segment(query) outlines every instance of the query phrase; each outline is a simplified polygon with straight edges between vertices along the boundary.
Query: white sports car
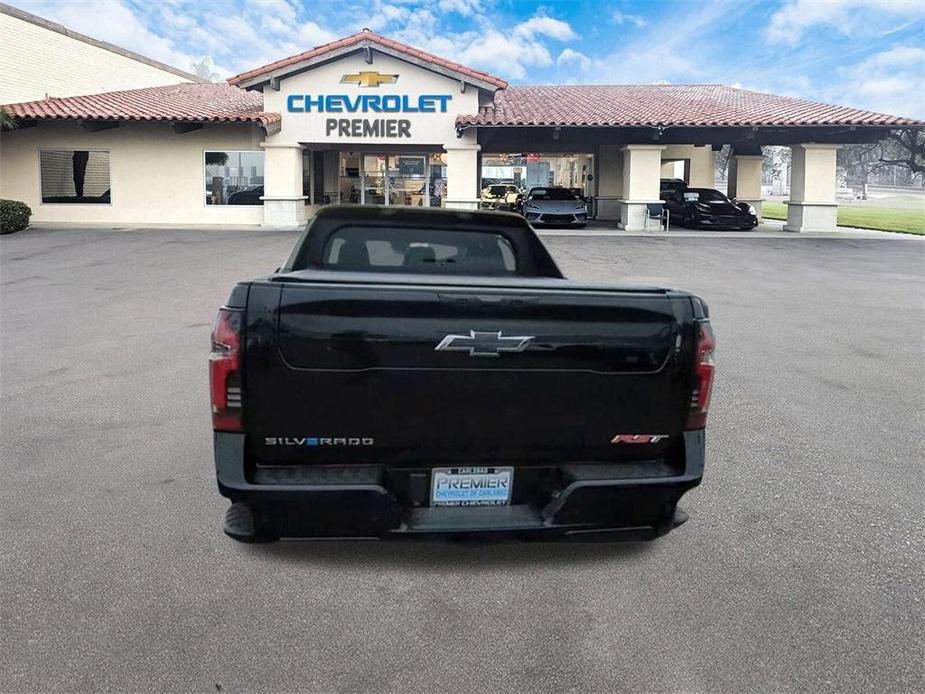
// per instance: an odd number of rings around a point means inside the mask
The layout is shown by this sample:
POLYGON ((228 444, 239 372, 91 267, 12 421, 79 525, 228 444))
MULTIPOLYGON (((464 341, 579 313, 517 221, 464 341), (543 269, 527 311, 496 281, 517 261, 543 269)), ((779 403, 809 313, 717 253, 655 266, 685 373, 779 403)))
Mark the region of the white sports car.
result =
POLYGON ((523 213, 529 223, 534 226, 544 225, 583 228, 587 222, 587 208, 585 202, 581 200, 571 191, 563 187, 533 187, 523 201, 523 213))

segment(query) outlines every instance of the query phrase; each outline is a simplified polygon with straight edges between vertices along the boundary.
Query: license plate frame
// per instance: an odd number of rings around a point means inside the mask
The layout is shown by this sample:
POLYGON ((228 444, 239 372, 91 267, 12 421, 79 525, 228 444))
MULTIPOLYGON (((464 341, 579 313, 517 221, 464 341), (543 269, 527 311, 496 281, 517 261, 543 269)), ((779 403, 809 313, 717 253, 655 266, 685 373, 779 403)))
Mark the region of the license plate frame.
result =
POLYGON ((468 466, 466 467, 445 467, 433 468, 431 474, 430 505, 434 507, 476 507, 510 505, 514 473, 514 468, 509 466, 468 466))

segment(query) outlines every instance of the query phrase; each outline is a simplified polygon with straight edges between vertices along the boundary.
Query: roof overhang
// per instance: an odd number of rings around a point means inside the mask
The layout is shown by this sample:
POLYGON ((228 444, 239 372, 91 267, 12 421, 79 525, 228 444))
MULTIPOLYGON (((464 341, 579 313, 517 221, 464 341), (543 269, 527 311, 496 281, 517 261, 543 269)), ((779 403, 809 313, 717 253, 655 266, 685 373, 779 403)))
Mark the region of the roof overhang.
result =
POLYGON ((482 152, 543 151, 591 151, 599 145, 652 144, 670 145, 679 144, 705 146, 730 144, 757 148, 776 145, 787 146, 811 142, 834 144, 861 144, 879 141, 899 126, 811 126, 769 127, 748 126, 730 127, 645 127, 553 126, 478 126, 457 127, 460 134, 466 129, 475 129, 482 152))
POLYGON ((169 123, 177 134, 184 134, 208 125, 237 125, 260 126, 269 136, 281 131, 281 119, 278 114, 267 112, 249 119, 235 118, 217 119, 193 119, 177 117, 126 118, 114 115, 97 117, 77 116, 55 116, 45 117, 34 115, 22 118, 14 116, 16 126, 11 132, 19 129, 35 127, 40 124, 51 123, 79 123, 86 132, 97 132, 118 127, 121 123, 169 123))

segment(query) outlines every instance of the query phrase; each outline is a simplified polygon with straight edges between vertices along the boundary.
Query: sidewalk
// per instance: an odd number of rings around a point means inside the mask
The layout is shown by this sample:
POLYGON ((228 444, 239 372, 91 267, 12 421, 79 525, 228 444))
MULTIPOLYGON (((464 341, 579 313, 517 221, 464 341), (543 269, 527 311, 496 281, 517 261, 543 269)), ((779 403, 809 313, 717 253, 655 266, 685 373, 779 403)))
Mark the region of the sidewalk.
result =
MULTIPOLYGON (((611 236, 628 237, 654 237, 755 238, 806 239, 831 238, 866 238, 887 240, 906 239, 920 239, 925 240, 925 236, 839 226, 836 232, 812 233, 783 232, 783 221, 767 220, 751 231, 694 230, 676 226, 669 230, 635 231, 626 231, 616 228, 616 222, 591 220, 586 229, 572 229, 540 228, 536 230, 540 237, 574 236, 595 237, 611 236)), ((142 230, 187 230, 225 232, 232 231, 255 232, 301 232, 301 227, 284 228, 226 224, 222 225, 200 224, 181 225, 171 224, 127 224, 38 222, 31 225, 28 230, 62 231, 79 230, 137 231, 142 230)))
POLYGON ((591 220, 586 229, 560 229, 546 228, 536 229, 539 236, 611 236, 638 237, 692 237, 715 238, 771 238, 794 239, 843 238, 874 238, 884 240, 908 238, 916 238, 925 240, 925 236, 849 227, 839 227, 833 232, 809 232, 797 233, 783 231, 784 222, 779 220, 765 220, 754 229, 749 231, 728 231, 688 229, 683 227, 673 227, 669 230, 633 231, 625 231, 617 228, 615 222, 595 221, 591 220))

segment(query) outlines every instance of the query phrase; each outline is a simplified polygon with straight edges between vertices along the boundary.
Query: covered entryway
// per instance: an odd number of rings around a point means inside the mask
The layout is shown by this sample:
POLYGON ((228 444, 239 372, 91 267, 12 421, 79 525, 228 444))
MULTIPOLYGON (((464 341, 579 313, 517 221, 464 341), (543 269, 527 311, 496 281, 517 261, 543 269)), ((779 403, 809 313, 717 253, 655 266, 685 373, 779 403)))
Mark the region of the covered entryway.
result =
POLYGON ((596 219, 615 221, 622 230, 643 230, 648 206, 661 204, 660 179, 680 177, 692 187, 714 188, 714 154, 726 145, 731 146, 728 195, 761 211, 762 146, 779 145, 792 147, 791 190, 786 231, 830 231, 836 228, 836 150, 838 145, 873 142, 883 139, 892 127, 920 127, 922 123, 892 116, 714 85, 625 85, 557 86, 511 87, 496 93, 492 102, 481 107, 478 114, 460 117, 457 123, 461 138, 474 132, 483 153, 537 150, 550 153, 591 152, 595 161, 593 193, 596 219))

